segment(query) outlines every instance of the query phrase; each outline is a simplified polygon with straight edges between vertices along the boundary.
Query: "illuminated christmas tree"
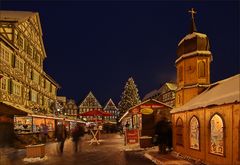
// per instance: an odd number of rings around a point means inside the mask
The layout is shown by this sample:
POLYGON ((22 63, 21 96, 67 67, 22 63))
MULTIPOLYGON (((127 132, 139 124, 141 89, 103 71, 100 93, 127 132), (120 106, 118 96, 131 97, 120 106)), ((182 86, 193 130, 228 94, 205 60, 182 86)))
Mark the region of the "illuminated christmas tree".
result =
POLYGON ((139 96, 137 87, 132 77, 130 77, 126 83, 126 84, 124 88, 124 90, 122 94, 120 102, 119 101, 118 106, 120 114, 119 116, 121 117, 129 108, 140 103, 141 101, 139 96))

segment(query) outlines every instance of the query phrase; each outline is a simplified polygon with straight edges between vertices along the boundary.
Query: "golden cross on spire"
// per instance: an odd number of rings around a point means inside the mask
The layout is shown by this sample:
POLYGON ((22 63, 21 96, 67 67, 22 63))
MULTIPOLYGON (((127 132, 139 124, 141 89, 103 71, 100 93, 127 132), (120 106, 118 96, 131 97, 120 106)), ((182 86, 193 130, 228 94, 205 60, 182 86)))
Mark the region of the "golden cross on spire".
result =
POLYGON ((198 13, 195 11, 194 12, 194 8, 190 8, 192 9, 187 12, 191 13, 192 20, 193 18, 194 20, 194 14, 198 13))

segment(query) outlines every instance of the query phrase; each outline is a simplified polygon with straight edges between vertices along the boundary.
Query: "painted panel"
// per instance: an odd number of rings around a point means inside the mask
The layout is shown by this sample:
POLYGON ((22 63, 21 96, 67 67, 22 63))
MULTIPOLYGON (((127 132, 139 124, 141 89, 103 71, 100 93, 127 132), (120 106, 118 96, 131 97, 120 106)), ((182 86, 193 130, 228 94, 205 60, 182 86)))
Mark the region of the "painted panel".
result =
POLYGON ((190 148, 198 150, 200 149, 199 138, 199 124, 198 120, 194 115, 190 121, 190 135, 189 133, 190 137, 190 148))
POLYGON ((211 121, 211 125, 210 142, 210 153, 223 156, 224 154, 224 138, 223 125, 223 121, 221 117, 219 115, 216 114, 212 117, 211 121))

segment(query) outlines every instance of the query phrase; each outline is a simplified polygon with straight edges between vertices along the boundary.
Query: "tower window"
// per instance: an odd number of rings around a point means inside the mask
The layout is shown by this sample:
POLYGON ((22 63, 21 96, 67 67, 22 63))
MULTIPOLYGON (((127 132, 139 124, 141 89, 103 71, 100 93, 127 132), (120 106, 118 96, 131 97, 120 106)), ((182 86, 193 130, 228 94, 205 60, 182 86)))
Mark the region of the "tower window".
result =
POLYGON ((207 76, 206 75, 206 74, 205 71, 206 73, 205 65, 206 65, 204 61, 200 61, 198 64, 198 74, 199 78, 207 76))
POLYGON ((181 95, 179 93, 177 96, 177 101, 179 105, 181 102, 181 95))

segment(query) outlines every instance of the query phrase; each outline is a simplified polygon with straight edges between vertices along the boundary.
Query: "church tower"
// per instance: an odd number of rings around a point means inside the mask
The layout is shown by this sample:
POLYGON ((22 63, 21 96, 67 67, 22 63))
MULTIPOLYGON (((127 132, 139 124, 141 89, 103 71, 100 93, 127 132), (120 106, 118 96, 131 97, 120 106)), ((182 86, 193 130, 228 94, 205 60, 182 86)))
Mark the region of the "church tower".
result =
POLYGON ((197 32, 197 29, 195 23, 194 15, 196 12, 192 9, 188 12, 191 13, 191 20, 190 33, 185 36, 178 44, 177 53, 177 58, 175 62, 176 67, 177 71, 177 80, 176 103, 176 107, 179 107, 186 103, 194 97, 202 92, 205 88, 209 86, 210 82, 210 63, 212 60, 212 55, 210 51, 209 39, 206 34, 201 33, 197 32))

